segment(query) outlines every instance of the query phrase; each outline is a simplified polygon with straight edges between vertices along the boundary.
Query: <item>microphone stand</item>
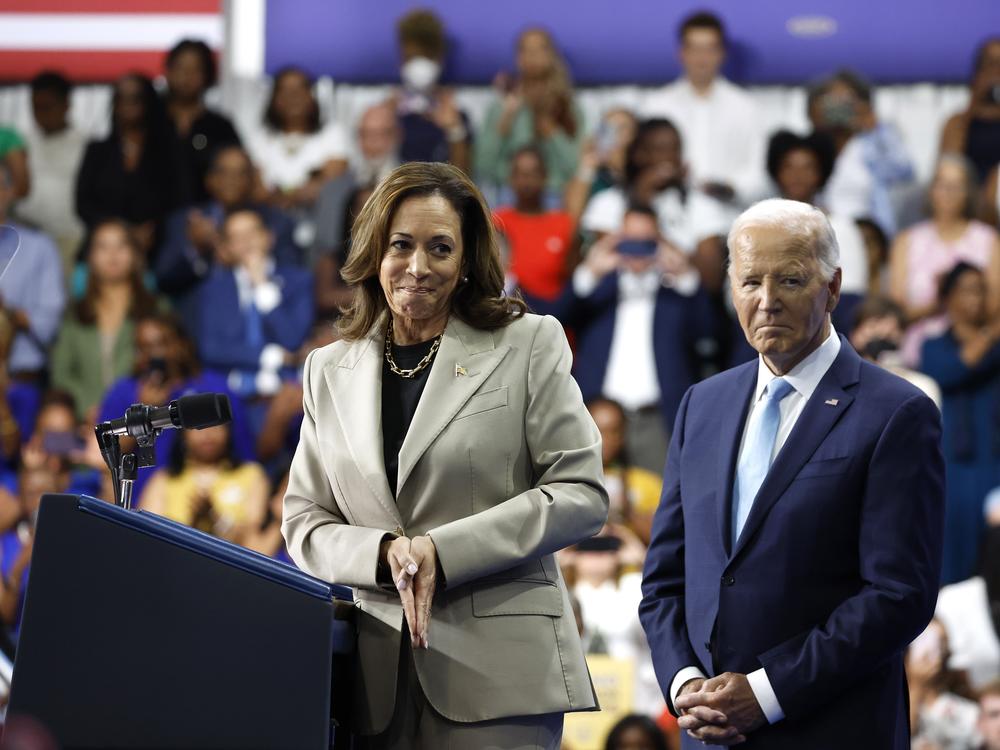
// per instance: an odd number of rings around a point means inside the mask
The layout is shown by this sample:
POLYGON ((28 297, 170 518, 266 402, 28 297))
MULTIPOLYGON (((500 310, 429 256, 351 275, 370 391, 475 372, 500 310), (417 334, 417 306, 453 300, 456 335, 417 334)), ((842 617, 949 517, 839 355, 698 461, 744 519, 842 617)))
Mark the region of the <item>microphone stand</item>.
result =
POLYGON ((160 430, 149 432, 142 431, 135 436, 138 446, 138 451, 125 453, 122 450, 119 437, 113 433, 109 421, 95 426, 95 433, 104 459, 111 473, 115 494, 115 504, 127 510, 132 510, 133 490, 139 467, 153 466, 155 462, 154 445, 160 430))

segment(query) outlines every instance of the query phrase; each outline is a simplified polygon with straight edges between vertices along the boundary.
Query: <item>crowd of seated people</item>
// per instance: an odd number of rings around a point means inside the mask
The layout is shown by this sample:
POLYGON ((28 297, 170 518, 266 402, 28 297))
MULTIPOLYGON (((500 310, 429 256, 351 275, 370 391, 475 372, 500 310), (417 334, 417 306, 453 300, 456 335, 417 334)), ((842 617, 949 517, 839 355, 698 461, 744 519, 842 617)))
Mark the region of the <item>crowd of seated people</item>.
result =
POLYGON ((613 106, 588 123, 556 30, 528 26, 512 43, 511 69, 498 71, 483 119, 473 122, 447 84, 448 33, 441 16, 418 9, 398 21, 399 84, 350 123, 323 115, 310 73, 293 65, 277 73, 257 125, 240 128, 205 101, 218 76, 214 54, 202 41, 184 40, 164 54, 164 87, 137 73, 114 80, 105 138, 92 140, 70 124, 72 85, 60 71, 43 71, 30 84, 32 128, 23 134, 0 124, 0 225, 16 230, 21 248, 0 281, 0 648, 13 647, 32 549, 33 514, 44 491, 71 491, 111 497, 109 478, 92 438, 94 423, 120 416, 134 401, 157 405, 195 391, 225 392, 234 404, 232 425, 195 433, 166 433, 157 445, 157 471, 139 474, 138 505, 290 563, 280 533, 281 497, 302 414, 301 368, 309 351, 337 340, 337 312, 352 293, 339 275, 350 253, 350 227, 376 183, 402 162, 446 160, 471 174, 493 206, 507 277, 506 291, 563 323, 575 351, 574 374, 604 439, 611 517, 598 538, 562 554, 561 564, 577 600, 588 650, 635 662, 634 710, 608 736, 607 747, 676 747, 677 729, 665 715, 635 611, 639 577, 675 414, 685 389, 708 375, 757 356, 744 341, 729 300, 726 235, 734 216, 758 199, 777 196, 813 204, 826 212, 838 238, 844 288, 833 326, 869 360, 917 384, 941 406, 948 477, 945 557, 938 617, 910 654, 912 719, 922 748, 1000 747, 1000 515, 1000 98, 1000 37, 970 51, 969 105, 946 121, 936 155, 909 154, 895 124, 877 115, 873 85, 846 68, 809 83, 803 117, 810 130, 767 129, 751 95, 720 72, 734 40, 719 18, 703 11, 687 17, 676 32, 682 75, 648 92, 634 109, 613 106), (914 177, 918 155, 936 163, 929 185, 914 177))

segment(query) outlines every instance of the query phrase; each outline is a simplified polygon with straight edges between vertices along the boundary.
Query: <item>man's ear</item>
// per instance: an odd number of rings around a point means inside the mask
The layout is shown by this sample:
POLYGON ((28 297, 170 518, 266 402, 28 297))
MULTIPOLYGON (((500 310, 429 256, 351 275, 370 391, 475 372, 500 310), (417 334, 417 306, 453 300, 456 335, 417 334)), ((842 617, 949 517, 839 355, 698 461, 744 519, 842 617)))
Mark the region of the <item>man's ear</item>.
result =
POLYGON ((827 312, 832 313, 839 301, 841 292, 842 280, 842 270, 838 267, 830 281, 827 283, 829 292, 827 304, 827 312))

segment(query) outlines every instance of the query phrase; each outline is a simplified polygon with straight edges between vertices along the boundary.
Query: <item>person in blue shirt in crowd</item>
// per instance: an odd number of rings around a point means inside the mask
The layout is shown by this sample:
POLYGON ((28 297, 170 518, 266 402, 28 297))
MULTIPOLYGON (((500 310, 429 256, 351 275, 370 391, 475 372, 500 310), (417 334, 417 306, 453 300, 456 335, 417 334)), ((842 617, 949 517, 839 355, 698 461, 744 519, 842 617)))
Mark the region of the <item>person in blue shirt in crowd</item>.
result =
POLYGON ((22 467, 19 473, 18 498, 20 505, 20 514, 17 522, 0 536, 0 623, 15 640, 19 630, 34 540, 35 524, 41 498, 44 494, 65 492, 68 481, 67 464, 61 463, 58 471, 53 472, 47 467, 22 467))
POLYGON ((14 185, 9 167, 0 159, 0 322, 13 328, 14 335, 6 365, 8 375, 7 398, 11 413, 19 428, 22 440, 30 438, 41 399, 43 375, 48 363, 48 351, 58 332, 66 300, 60 255, 55 243, 46 234, 9 220, 8 212, 14 200, 14 185))
POLYGON ((279 265, 301 265, 303 254, 293 238, 295 222, 287 213, 274 206, 253 203, 255 176, 254 167, 245 150, 238 143, 221 147, 212 155, 205 178, 206 201, 185 206, 172 213, 166 221, 163 241, 156 256, 154 272, 158 289, 169 296, 189 328, 193 328, 196 318, 195 301, 197 288, 215 267, 221 242, 221 226, 227 214, 237 207, 252 205, 261 213, 268 229, 274 237, 274 258, 279 265))
POLYGON ((280 388, 283 380, 296 377, 295 354, 307 338, 314 318, 314 284, 312 272, 280 263, 273 256, 275 239, 261 213, 250 207, 232 210, 223 223, 220 250, 226 260, 214 268, 199 290, 198 325, 193 332, 203 364, 225 374, 231 391, 247 400, 253 434, 258 434, 264 418, 268 401, 280 388))

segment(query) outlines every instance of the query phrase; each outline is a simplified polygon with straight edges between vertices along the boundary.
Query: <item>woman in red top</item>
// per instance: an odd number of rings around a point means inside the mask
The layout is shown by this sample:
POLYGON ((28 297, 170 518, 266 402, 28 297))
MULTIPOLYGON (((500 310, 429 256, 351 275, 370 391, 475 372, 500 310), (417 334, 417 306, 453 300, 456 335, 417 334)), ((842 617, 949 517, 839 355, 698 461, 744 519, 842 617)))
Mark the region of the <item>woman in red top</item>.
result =
POLYGON ((546 211, 544 207, 544 192, 547 176, 543 154, 534 146, 527 146, 518 150, 511 160, 510 185, 515 197, 515 205, 498 209, 495 213, 495 222, 507 241, 510 253, 509 272, 514 283, 530 301, 531 297, 551 302, 558 297, 572 269, 568 268, 569 254, 575 228, 572 218, 563 210, 546 211))

